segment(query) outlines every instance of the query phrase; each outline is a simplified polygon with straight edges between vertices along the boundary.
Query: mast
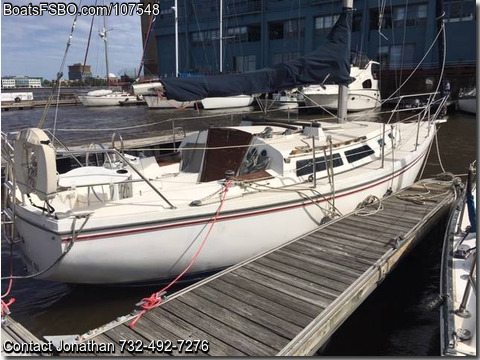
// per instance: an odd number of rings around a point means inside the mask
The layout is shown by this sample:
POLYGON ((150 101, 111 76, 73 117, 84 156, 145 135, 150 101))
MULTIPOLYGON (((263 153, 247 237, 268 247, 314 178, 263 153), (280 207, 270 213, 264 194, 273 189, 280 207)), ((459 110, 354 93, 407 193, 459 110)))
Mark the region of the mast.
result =
POLYGON ((178 0, 175 0, 174 6, 175 16, 175 76, 178 77, 179 75, 179 62, 178 53, 179 49, 178 42, 179 42, 178 37, 178 0))
MULTIPOLYGON (((107 78, 106 76, 107 82, 107 89, 109 86, 109 69, 108 52, 107 33, 107 26, 106 19, 106 15, 104 15, 103 22, 104 20, 103 29, 100 35, 102 38, 103 36, 105 53, 106 68, 106 72, 107 78)), ((105 0, 103 0, 103 4, 105 8, 105 5, 106 7, 105 0)))
MULTIPOLYGON (((338 123, 342 123, 346 122, 347 118, 347 114, 348 92, 348 85, 343 84, 339 84, 338 101, 338 107, 337 111, 338 123)), ((353 7, 353 0, 343 0, 343 4, 344 10, 351 10, 353 7)), ((350 54, 350 41, 347 46, 348 48, 348 54, 350 54)))
MULTIPOLYGON (((438 38, 438 64, 440 73, 444 74, 441 70, 445 67, 444 60, 445 34, 444 21, 444 17, 443 0, 436 0, 436 7, 437 29, 438 32, 442 31, 442 35, 438 38)), ((439 85, 440 97, 444 97, 445 93, 445 79, 443 75, 439 80, 440 84, 439 85)))
POLYGON ((222 73, 223 71, 223 0, 220 0, 219 11, 219 72, 222 73))

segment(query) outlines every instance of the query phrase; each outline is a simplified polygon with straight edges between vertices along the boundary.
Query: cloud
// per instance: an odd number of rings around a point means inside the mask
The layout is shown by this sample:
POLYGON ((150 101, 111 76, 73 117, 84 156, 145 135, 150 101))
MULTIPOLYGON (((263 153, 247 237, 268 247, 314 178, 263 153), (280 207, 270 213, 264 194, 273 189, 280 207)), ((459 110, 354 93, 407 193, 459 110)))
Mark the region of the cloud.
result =
MULTIPOLYGON (((74 16, 51 16, 47 14, 40 16, 4 16, 2 10, 1 23, 1 75, 18 75, 41 76, 45 78, 54 78, 60 67, 72 26, 74 16)), ((142 51, 140 16, 109 16, 107 20, 107 28, 112 30, 108 33, 109 59, 110 72, 116 73, 125 68, 133 69, 138 67, 142 51)), ((67 57, 66 65, 83 62, 84 58, 91 21, 91 17, 84 17, 78 16, 76 25, 67 57)), ((103 27, 103 18, 95 18, 87 64, 91 64, 94 75, 105 75, 105 67, 103 42, 98 35, 98 31, 103 27)), ((15 5, 24 5, 28 2, 19 0, 10 1, 15 5)), ((82 5, 94 5, 94 0, 83 0, 82 5)), ((29 0, 28 3, 37 4, 43 0, 29 0)), ((64 67, 64 75, 68 72, 67 66, 64 67)))

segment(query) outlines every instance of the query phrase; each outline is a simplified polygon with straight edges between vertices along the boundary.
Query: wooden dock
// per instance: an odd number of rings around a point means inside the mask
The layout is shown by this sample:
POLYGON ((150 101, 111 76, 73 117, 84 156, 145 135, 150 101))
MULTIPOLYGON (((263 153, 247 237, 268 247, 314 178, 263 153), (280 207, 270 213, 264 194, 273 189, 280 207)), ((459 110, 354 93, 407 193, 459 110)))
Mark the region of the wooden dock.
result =
POLYGON ((27 355, 34 356, 43 356, 50 355, 50 353, 42 353, 41 351, 15 352, 10 352, 11 349, 13 349, 14 344, 27 344, 31 343, 43 345, 46 343, 36 337, 24 327, 9 316, 6 316, 2 321, 1 328, 2 356, 23 356, 27 355), (4 351, 7 350, 8 352, 4 351))
MULTIPOLYGON (((161 355, 152 344, 169 341, 176 346, 178 340, 207 340, 209 345, 208 355, 231 356, 247 355, 258 356, 285 356, 314 354, 393 269, 401 259, 448 210, 453 202, 455 190, 452 181, 426 180, 381 200, 382 209, 376 211, 378 204, 369 205, 370 215, 358 211, 334 220, 303 236, 275 249, 222 271, 165 298, 161 306, 146 312, 133 329, 128 326, 135 317, 135 311, 112 322, 75 338, 76 343, 115 344, 115 355, 161 355), (125 340, 135 345, 120 352, 125 340), (149 347, 135 353, 134 348, 139 344, 149 347)), ((174 350, 170 355, 191 355, 183 351, 174 350)))
MULTIPOLYGON (((10 102, 1 102, 1 110, 7 111, 12 110, 18 110, 31 109, 37 107, 43 107, 47 104, 47 100, 34 100, 30 101, 10 102)), ((59 100, 58 103, 59 106, 67 106, 82 105, 81 101, 76 98, 67 99, 59 100)), ((53 104, 57 103, 56 99, 53 104)))

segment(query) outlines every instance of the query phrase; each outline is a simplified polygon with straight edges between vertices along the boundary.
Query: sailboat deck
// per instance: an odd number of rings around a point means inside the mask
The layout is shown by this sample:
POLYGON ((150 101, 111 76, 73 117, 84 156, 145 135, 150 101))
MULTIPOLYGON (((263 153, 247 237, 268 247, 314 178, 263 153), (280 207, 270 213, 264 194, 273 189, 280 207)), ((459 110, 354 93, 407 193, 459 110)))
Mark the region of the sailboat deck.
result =
MULTIPOLYGON (((377 286, 394 267, 401 258, 446 211, 454 198, 452 183, 429 180, 415 185, 381 200, 384 209, 376 212, 377 204, 367 207, 373 213, 369 216, 361 216, 356 212, 333 221, 283 246, 227 269, 166 298, 161 306, 147 312, 132 329, 128 326, 135 314, 128 315, 81 336, 79 342, 115 343, 118 354, 123 339, 145 346, 140 352, 130 351, 125 347, 125 355, 190 355, 183 345, 182 352, 178 350, 179 340, 206 340, 209 344, 209 355, 231 356, 244 355, 262 356, 311 354, 320 348, 331 335, 377 286), (416 203, 399 198, 398 194, 415 194, 428 197, 426 201, 416 203), (174 346, 170 354, 159 350, 157 341, 165 342, 170 340, 174 346)), ((198 355, 204 354, 198 349, 198 355)))

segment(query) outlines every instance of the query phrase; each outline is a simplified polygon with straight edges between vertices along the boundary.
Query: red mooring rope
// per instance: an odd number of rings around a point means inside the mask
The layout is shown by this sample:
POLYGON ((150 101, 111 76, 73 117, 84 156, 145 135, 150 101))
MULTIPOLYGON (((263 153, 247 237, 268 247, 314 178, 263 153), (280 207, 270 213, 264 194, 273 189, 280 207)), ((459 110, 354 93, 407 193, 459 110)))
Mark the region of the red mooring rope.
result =
POLYGON ((211 222, 209 229, 196 253, 187 267, 173 280, 166 286, 157 292, 153 293, 150 297, 144 298, 142 300, 142 310, 129 325, 130 328, 134 328, 136 324, 140 319, 147 311, 155 308, 161 305, 162 301, 161 295, 168 289, 172 286, 192 267, 198 258, 207 241, 214 226, 218 218, 225 201, 226 195, 231 185, 231 181, 226 181, 223 188, 221 200, 216 212, 211 222))
POLYGON ((10 275, 9 284, 7 290, 5 294, 1 295, 1 314, 2 318, 5 314, 10 314, 9 306, 11 305, 15 302, 15 298, 9 298, 11 299, 7 302, 4 301, 4 298, 8 296, 11 291, 13 283, 13 276, 12 278, 13 272, 13 246, 11 243, 10 248, 10 275))

